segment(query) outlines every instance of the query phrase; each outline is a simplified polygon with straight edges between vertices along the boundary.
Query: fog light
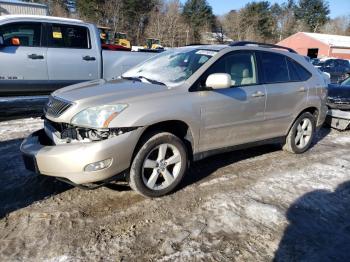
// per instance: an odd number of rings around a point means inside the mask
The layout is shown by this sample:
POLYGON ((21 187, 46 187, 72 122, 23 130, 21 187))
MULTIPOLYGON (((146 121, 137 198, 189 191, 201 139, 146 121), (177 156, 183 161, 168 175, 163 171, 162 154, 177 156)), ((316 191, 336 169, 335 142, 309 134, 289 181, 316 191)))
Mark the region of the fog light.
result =
POLYGON ((112 159, 110 158, 105 160, 104 160, 89 164, 85 166, 84 171, 89 172, 102 170, 107 168, 110 167, 111 163, 112 163, 112 159))

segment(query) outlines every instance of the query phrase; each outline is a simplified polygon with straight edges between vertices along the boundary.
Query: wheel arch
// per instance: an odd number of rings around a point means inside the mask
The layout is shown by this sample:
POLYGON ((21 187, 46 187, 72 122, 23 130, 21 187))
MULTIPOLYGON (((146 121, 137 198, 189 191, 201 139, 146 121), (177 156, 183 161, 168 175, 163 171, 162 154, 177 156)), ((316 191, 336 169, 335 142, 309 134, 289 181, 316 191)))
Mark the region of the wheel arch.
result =
POLYGON ((195 142, 193 132, 190 127, 187 123, 181 120, 167 120, 152 124, 146 127, 143 131, 134 150, 132 159, 134 158, 139 149, 142 145, 144 141, 145 137, 152 133, 161 132, 168 132, 180 138, 184 143, 186 147, 188 154, 189 160, 193 160, 193 155, 195 142))
POLYGON ((315 106, 310 106, 304 109, 297 115, 295 116, 293 121, 289 126, 288 130, 287 131, 287 136, 294 124, 300 116, 304 113, 308 112, 312 114, 315 118, 317 124, 317 121, 319 113, 319 109, 315 106))

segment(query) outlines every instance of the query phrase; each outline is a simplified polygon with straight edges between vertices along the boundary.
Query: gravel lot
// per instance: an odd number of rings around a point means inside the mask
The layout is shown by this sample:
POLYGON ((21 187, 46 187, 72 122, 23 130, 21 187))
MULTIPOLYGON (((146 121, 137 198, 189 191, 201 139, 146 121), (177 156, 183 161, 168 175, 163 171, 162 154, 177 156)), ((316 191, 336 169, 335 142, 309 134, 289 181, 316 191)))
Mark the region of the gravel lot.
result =
POLYGON ((0 122, 0 261, 213 261, 349 261, 350 243, 350 132, 337 132, 323 127, 311 150, 303 155, 294 155, 281 151, 279 146, 273 145, 219 155, 194 164, 188 174, 180 189, 172 195, 158 199, 146 199, 131 191, 127 185, 115 184, 92 191, 86 191, 66 185, 51 178, 35 175, 25 170, 21 161, 19 146, 24 136, 41 127, 42 123, 38 117, 0 122))

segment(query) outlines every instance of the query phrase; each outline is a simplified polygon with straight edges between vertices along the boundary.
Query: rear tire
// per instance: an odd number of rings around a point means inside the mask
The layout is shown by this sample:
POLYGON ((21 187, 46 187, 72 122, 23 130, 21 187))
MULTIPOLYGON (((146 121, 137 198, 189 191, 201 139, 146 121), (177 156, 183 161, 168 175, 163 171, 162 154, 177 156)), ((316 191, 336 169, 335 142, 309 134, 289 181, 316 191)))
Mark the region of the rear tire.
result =
POLYGON ((316 119, 310 112, 306 112, 301 115, 298 118, 294 123, 287 136, 285 144, 283 146, 283 150, 296 154, 300 154, 303 153, 309 149, 311 145, 315 135, 316 127, 316 119))
POLYGON ((161 133, 153 133, 148 135, 143 139, 139 148, 134 158, 130 169, 129 180, 129 184, 132 189, 142 195, 151 198, 160 197, 170 193, 179 185, 186 171, 187 167, 188 157, 186 147, 182 140, 171 133, 163 132, 161 133))

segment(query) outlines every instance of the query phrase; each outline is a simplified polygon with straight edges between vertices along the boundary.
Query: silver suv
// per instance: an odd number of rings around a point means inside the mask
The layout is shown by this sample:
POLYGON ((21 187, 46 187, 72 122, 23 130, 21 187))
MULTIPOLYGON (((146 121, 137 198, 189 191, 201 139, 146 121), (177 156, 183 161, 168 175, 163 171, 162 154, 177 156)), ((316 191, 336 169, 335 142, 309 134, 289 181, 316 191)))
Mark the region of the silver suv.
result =
POLYGON ((313 66, 292 50, 284 47, 248 42, 237 42, 230 45, 210 46, 191 46, 169 50, 154 57, 124 73, 120 78, 112 81, 97 80, 71 86, 58 90, 52 94, 45 108, 45 128, 33 134, 25 140, 21 146, 25 163, 27 168, 41 174, 55 177, 75 185, 86 186, 96 182, 105 183, 112 179, 126 179, 134 190, 147 197, 158 197, 173 191, 185 175, 190 162, 198 160, 228 150, 274 142, 280 142, 285 150, 294 153, 303 153, 310 147, 317 128, 323 124, 327 111, 325 100, 327 94, 324 79, 313 66))

